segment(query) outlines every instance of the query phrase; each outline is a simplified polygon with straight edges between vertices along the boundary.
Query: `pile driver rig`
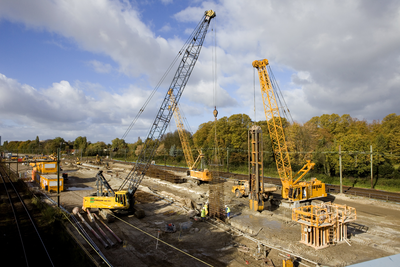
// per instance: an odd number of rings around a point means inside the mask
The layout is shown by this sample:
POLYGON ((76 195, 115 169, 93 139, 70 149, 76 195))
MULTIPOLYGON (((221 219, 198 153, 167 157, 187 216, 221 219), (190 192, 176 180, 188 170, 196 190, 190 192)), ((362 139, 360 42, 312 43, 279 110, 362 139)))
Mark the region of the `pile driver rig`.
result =
POLYGON ((182 58, 174 77, 153 123, 136 162, 131 170, 120 186, 118 190, 114 191, 104 177, 101 170, 96 176, 97 180, 97 191, 96 196, 83 197, 83 209, 92 208, 119 210, 134 211, 135 194, 142 180, 150 166, 155 154, 161 138, 165 132, 190 76, 197 61, 211 21, 216 15, 213 10, 207 10, 204 15, 191 35, 179 53, 182 58))
POLYGON ((271 78, 268 72, 267 68, 269 65, 267 58, 262 60, 256 60, 252 62, 253 67, 257 69, 259 78, 266 119, 272 143, 277 168, 282 185, 282 198, 291 201, 302 201, 327 196, 325 188, 325 184, 313 177, 310 181, 299 181, 316 165, 309 160, 308 159, 300 171, 299 171, 293 176, 288 150, 286 143, 284 131, 279 107, 276 98, 275 91, 274 93, 276 83, 271 83, 271 78))

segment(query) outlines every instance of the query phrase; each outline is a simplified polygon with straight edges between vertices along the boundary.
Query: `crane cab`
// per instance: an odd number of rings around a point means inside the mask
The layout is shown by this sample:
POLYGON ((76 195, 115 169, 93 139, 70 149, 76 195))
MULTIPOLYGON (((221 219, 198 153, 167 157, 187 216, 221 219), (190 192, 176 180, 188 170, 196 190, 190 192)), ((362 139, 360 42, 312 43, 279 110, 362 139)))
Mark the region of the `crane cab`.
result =
POLYGON ((89 208, 108 209, 113 210, 129 209, 130 205, 131 205, 130 200, 128 196, 128 192, 126 191, 117 191, 116 193, 115 191, 115 196, 92 196, 84 197, 83 200, 83 205, 82 209, 85 210, 89 208))

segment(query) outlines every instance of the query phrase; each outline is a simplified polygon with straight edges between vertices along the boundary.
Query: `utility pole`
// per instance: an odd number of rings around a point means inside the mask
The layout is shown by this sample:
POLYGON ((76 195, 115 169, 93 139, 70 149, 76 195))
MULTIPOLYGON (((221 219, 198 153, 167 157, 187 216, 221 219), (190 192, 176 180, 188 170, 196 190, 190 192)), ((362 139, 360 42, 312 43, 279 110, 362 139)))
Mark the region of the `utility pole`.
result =
POLYGON ((342 177, 342 169, 341 154, 341 145, 339 145, 339 158, 340 174, 340 194, 344 193, 343 192, 342 177))
POLYGON ((227 148, 227 172, 229 172, 229 148, 227 148))
MULTIPOLYGON (((58 148, 57 151, 57 204, 59 208, 60 206, 60 148, 58 148)), ((60 146, 61 148, 61 143, 60 146)))
POLYGON ((373 154, 372 145, 370 145, 370 153, 371 169, 371 189, 373 189, 373 154))

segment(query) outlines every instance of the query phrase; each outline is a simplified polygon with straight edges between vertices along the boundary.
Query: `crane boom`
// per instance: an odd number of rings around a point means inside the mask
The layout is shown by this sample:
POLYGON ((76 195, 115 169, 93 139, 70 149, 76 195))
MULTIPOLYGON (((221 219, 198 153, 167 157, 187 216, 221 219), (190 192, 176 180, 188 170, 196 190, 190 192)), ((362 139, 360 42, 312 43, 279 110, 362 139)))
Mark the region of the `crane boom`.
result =
POLYGON ((264 106, 264 109, 269 131, 273 145, 273 149, 277 166, 279 176, 282 180, 287 181, 292 178, 292 172, 289 155, 285 139, 285 135, 279 109, 274 92, 271 81, 266 68, 268 64, 268 60, 264 59, 265 60, 255 61, 253 63, 253 67, 257 68, 259 76, 260 84, 264 106))
POLYGON ((325 184, 315 178, 310 181, 299 182, 315 165, 309 159, 300 171, 299 171, 293 176, 287 145, 286 144, 285 135, 279 108, 274 91, 273 84, 268 73, 267 67, 269 64, 267 59, 262 60, 255 60, 252 64, 258 71, 263 102, 264 104, 264 109, 273 149, 278 172, 280 178, 282 183, 282 198, 291 200, 291 201, 308 199, 326 196, 325 188, 325 184))
MULTIPOLYGON (((176 105, 174 112, 173 112, 175 120, 183 150, 187 165, 190 171, 194 166, 195 162, 193 156, 190 146, 189 141, 189 139, 185 130, 183 120, 179 109, 179 105, 176 105)), ((172 95, 170 99, 171 100, 171 104, 175 101, 172 95)))
MULTIPOLYGON (((192 178, 196 179, 198 184, 201 184, 201 182, 210 182, 211 178, 211 174, 208 169, 200 170, 195 170, 199 162, 199 159, 203 157, 202 151, 198 149, 198 156, 195 162, 190 145, 187 133, 184 127, 184 125, 180 111, 178 105, 175 105, 174 116, 178 131, 184 154, 189 171, 188 170, 187 175, 192 177, 192 178)), ((170 109, 171 108, 174 101, 174 97, 172 96, 170 97, 171 103, 170 109)))
POLYGON ((153 158, 161 137, 164 134, 173 114, 173 111, 178 103, 189 78, 196 63, 202 47, 211 19, 215 17, 215 11, 210 10, 206 11, 202 19, 195 30, 192 38, 183 53, 182 58, 174 77, 159 110, 145 141, 144 146, 140 153, 136 163, 121 185, 119 190, 122 190, 128 183, 128 193, 133 196, 147 171, 153 158), (168 108, 168 107, 171 102, 170 97, 173 97, 172 109, 168 108))
POLYGON ((136 162, 131 170, 122 183, 117 191, 113 191, 100 171, 97 176, 98 183, 97 196, 89 196, 83 198, 83 209, 92 208, 132 211, 134 204, 134 195, 147 171, 155 154, 159 141, 165 132, 172 116, 199 56, 206 35, 211 21, 216 15, 214 11, 207 10, 201 20, 179 53, 182 57, 180 63, 159 110, 153 123, 136 162), (124 190, 125 186, 128 189, 124 190))

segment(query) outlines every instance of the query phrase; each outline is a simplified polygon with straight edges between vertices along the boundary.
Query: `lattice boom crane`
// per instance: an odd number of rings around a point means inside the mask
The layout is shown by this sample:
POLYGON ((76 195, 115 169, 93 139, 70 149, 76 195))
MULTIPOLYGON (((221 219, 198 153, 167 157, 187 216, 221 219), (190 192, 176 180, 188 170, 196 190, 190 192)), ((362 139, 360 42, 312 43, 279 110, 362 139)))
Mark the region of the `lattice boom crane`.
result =
POLYGON ((97 176, 98 182, 106 188, 106 193, 97 191, 97 196, 88 197, 84 197, 83 204, 83 209, 90 208, 102 208, 114 210, 133 210, 134 202, 134 195, 147 171, 155 154, 160 139, 165 132, 173 114, 173 111, 178 103, 199 56, 206 35, 211 21, 216 15, 213 10, 207 10, 201 20, 189 38, 180 52, 182 58, 174 77, 154 121, 146 139, 144 145, 134 166, 125 179, 117 191, 112 190, 104 181, 106 181, 100 172, 97 176), (173 108, 168 108, 171 104, 173 108), (171 97, 173 100, 171 103, 171 97))
POLYGON ((325 189, 325 184, 313 177, 310 181, 299 181, 316 165, 309 160, 308 160, 301 170, 293 176, 288 150, 286 143, 282 121, 279 108, 274 90, 274 83, 272 83, 267 68, 269 64, 267 59, 262 60, 257 60, 252 63, 253 67, 257 69, 258 72, 264 107, 265 114, 269 132, 272 143, 277 168, 282 184, 282 197, 291 201, 298 201, 321 197, 325 197, 327 195, 325 189))

